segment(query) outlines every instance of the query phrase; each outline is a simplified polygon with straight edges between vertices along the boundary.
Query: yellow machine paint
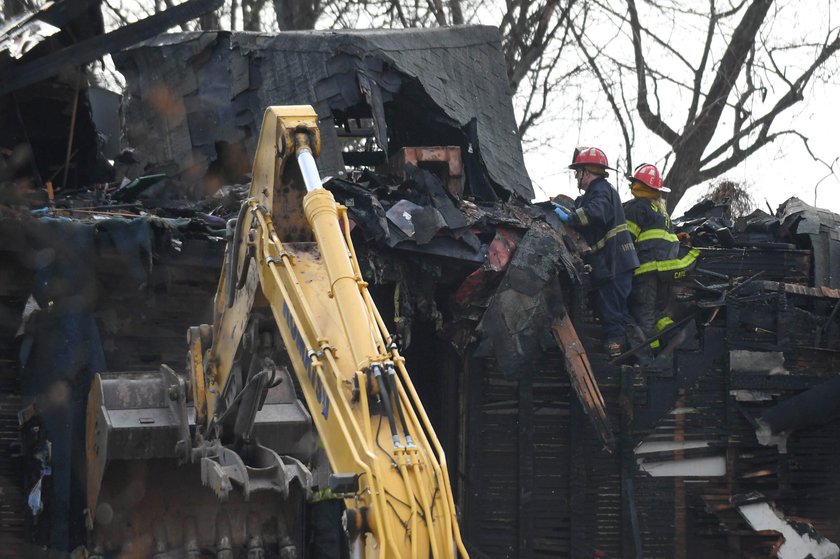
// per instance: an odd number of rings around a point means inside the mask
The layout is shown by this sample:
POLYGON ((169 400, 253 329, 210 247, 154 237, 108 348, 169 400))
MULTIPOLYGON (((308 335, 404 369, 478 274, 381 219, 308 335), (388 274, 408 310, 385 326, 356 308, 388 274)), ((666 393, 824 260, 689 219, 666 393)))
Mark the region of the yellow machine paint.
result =
POLYGON ((296 409, 287 399, 273 405, 298 420, 263 423, 303 441, 310 415, 344 501, 353 558, 451 558, 468 556, 462 543, 446 466, 446 458, 405 368, 405 365, 363 281, 350 235, 346 210, 323 188, 315 164, 320 147, 317 116, 310 106, 272 107, 265 111, 249 196, 243 205, 229 241, 214 304, 213 324, 190 328, 188 333, 188 380, 165 366, 159 374, 97 376, 88 408, 88 524, 100 549, 181 549, 194 554, 212 544, 220 557, 229 549, 247 549, 258 556, 268 546, 280 549, 280 557, 293 557, 290 533, 296 509, 294 489, 312 478, 293 450, 287 450, 282 439, 272 449, 261 446, 251 430, 256 420, 238 411, 262 409, 266 393, 249 385, 261 375, 245 372, 240 365, 246 347, 253 347, 255 317, 272 317, 310 413, 296 409), (150 462, 141 472, 147 493, 128 504, 121 486, 138 461, 150 462), (189 489, 195 505, 186 507, 186 484, 179 481, 185 471, 220 496, 214 505, 200 489, 189 489), (155 524, 156 509, 167 510, 155 524), (184 499, 179 501, 178 486, 184 487, 184 499))
POLYGON ((352 551, 359 557, 443 558, 468 556, 462 544, 444 454, 407 373, 405 365, 368 292, 353 249, 346 212, 321 185, 313 165, 320 146, 316 115, 311 107, 273 107, 266 110, 254 166, 251 193, 237 224, 238 236, 230 243, 215 302, 212 344, 203 355, 195 332, 191 337, 190 361, 196 424, 210 428, 252 308, 268 306, 274 318, 334 473, 357 477, 357 490, 345 496, 352 551), (391 433, 388 408, 397 432, 391 433), (254 261, 246 266, 250 254, 254 261))

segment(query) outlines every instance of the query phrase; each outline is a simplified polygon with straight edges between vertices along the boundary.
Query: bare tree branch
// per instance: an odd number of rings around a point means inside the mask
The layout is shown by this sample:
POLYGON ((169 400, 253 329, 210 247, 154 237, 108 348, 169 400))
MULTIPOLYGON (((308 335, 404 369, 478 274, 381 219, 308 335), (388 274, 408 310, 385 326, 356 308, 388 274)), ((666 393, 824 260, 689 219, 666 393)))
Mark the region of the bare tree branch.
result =
POLYGON ((262 30, 262 12, 267 0, 242 0, 242 11, 243 29, 247 31, 257 31, 262 30))
POLYGON ((714 178, 732 169, 744 161, 751 155, 756 152, 761 148, 783 135, 794 134, 794 130, 786 130, 769 134, 764 133, 750 145, 744 149, 734 152, 731 156, 714 166, 698 172, 692 185, 714 178))
POLYGON ((322 9, 320 0, 298 0, 294 1, 282 0, 273 0, 274 9, 277 22, 280 30, 292 30, 313 29, 317 20, 321 13, 322 9))
POLYGON ((777 116, 785 110, 804 99, 803 91, 816 70, 829 58, 835 54, 840 48, 840 32, 830 43, 826 43, 823 49, 811 65, 791 85, 787 93, 781 97, 771 109, 763 116, 755 120, 748 126, 744 128, 705 157, 700 161, 701 165, 705 165, 719 157, 732 147, 741 139, 760 128, 767 130, 777 116))
POLYGON ((699 101, 702 91, 702 78, 706 69, 713 39, 715 27, 717 23, 717 18, 715 14, 715 9, 714 0, 710 0, 710 14, 703 51, 700 63, 694 72, 693 91, 692 100, 688 112, 684 128, 689 127, 696 117, 699 101))
POLYGON ((427 0, 428 6, 430 10, 434 16, 439 26, 443 27, 447 26, 446 16, 444 12, 443 7, 441 0, 427 0))
POLYGON ((575 4, 575 0, 569 0, 561 9, 560 0, 547 0, 544 5, 535 4, 528 0, 520 0, 519 5, 512 0, 507 0, 507 10, 500 25, 500 31, 503 36, 503 50, 508 70, 508 78, 512 90, 516 91, 524 77, 555 39, 558 32, 568 19, 569 12, 575 4), (560 13, 556 15, 556 22, 552 23, 559 8, 560 13))
MULTIPOLYGON (((182 31, 186 32, 190 30, 186 22, 181 22, 183 23, 178 24, 182 31)), ((172 0, 163 0, 164 4, 168 10, 169 9, 173 7, 173 5, 172 0)))
POLYGON ((669 144, 673 146, 679 141, 680 137, 672 128, 665 123, 659 115, 652 112, 647 99, 648 93, 646 79, 646 65, 642 50, 639 20, 634 0, 627 0, 630 16, 633 40, 634 55, 636 63, 636 71, 638 92, 637 107, 641 119, 646 126, 669 144))
MULTIPOLYGON (((625 90, 625 83, 619 74, 619 88, 622 105, 625 114, 630 115, 632 114, 630 106, 628 102, 625 90)), ((636 137, 635 123, 631 117, 628 121, 630 129, 630 137, 631 145, 635 144, 635 135, 636 137)), ((632 169, 628 169, 628 173, 632 171, 632 169)))
MULTIPOLYGON (((750 51, 745 63, 745 69, 746 87, 742 93, 738 96, 734 109, 733 130, 733 137, 737 137, 741 130, 745 121, 747 120, 751 113, 745 106, 757 89, 754 84, 753 77, 753 66, 755 58, 755 47, 753 46, 750 51)), ((736 141, 733 145, 733 149, 737 152, 740 148, 740 144, 736 141)))
POLYGON ((766 16, 772 0, 753 0, 734 32, 716 73, 715 78, 707 94, 702 110, 694 122, 688 125, 684 134, 679 143, 681 149, 694 151, 703 149, 711 139, 715 131, 725 104, 755 40, 758 31, 766 16))
POLYGON ((114 6, 112 4, 109 0, 103 0, 104 5, 109 9, 120 22, 123 25, 127 25, 131 23, 131 22, 125 15, 121 9, 114 6))
POLYGON ((550 78, 554 69, 560 60, 559 56, 553 58, 547 67, 538 72, 531 73, 531 85, 523 113, 523 117, 518 126, 518 132, 522 138, 532 126, 543 117, 551 99, 551 94, 556 92, 557 88, 569 78, 581 72, 582 66, 576 67, 555 80, 550 78), (538 96, 541 106, 537 109, 531 108, 538 96), (545 76, 540 81, 540 75, 545 76))
MULTIPOLYGON (((660 46, 680 60, 685 66, 694 72, 694 67, 690 62, 681 52, 666 41, 662 40, 659 35, 640 23, 639 29, 660 46)), ((593 2, 599 7, 623 23, 629 22, 629 16, 621 13, 613 9, 607 4, 606 5, 601 2, 593 2)))
POLYGON ((628 165, 632 162, 631 148, 632 146, 624 116, 620 110, 613 95, 611 86, 609 85, 599 67, 593 55, 589 53, 584 43, 583 38, 576 28, 570 26, 573 35, 581 51, 584 55, 593 73, 596 77, 612 109, 614 115, 619 124, 624 138, 625 154, 628 165))

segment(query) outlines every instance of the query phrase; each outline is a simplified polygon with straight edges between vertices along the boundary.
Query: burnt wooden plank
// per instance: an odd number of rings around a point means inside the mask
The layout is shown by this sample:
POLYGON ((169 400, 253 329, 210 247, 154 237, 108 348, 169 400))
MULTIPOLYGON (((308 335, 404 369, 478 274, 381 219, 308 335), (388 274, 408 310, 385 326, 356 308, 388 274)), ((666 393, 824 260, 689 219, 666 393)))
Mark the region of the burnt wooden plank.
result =
POLYGON ((126 25, 107 34, 90 38, 55 52, 6 70, 3 82, 0 86, 0 95, 8 93, 58 74, 63 68, 70 66, 81 66, 107 54, 123 49, 163 32, 179 23, 191 20, 222 5, 222 0, 188 0, 188 1, 142 20, 126 25))

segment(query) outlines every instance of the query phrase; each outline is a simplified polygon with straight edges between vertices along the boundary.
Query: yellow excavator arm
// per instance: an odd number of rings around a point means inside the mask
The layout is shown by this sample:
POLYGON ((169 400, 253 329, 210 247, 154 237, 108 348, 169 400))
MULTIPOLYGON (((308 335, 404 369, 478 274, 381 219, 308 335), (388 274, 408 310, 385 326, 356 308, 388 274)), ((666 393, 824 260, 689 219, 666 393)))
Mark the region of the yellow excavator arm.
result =
POLYGON ((413 386, 404 362, 363 281, 351 239, 347 212, 321 184, 315 161, 321 147, 316 112, 309 106, 272 107, 266 110, 255 160, 250 192, 235 225, 214 305, 213 334, 202 339, 197 331, 190 338, 190 376, 196 424, 206 437, 214 436, 225 410, 243 401, 238 390, 231 389, 233 364, 254 309, 270 309, 333 472, 331 489, 346 500, 345 522, 355 557, 444 558, 467 556, 461 538, 444 453, 413 386))
POLYGON ((183 374, 165 365, 158 371, 107 372, 96 375, 88 399, 86 434, 87 472, 87 521, 90 557, 162 557, 171 551, 192 559, 212 554, 221 558, 273 556, 294 559, 302 545, 302 503, 318 489, 317 497, 345 499, 345 525, 353 558, 467 558, 460 534, 443 450, 425 413, 398 350, 363 281, 351 239, 347 213, 322 186, 315 162, 320 146, 316 114, 310 106, 271 107, 266 111, 256 155, 250 192, 236 219, 230 222, 224 263, 214 303, 213 323, 188 329, 187 371, 183 374), (330 470, 323 477, 319 459, 326 453, 330 470), (323 452, 313 442, 313 424, 323 452), (297 399, 296 383, 307 405, 297 399))

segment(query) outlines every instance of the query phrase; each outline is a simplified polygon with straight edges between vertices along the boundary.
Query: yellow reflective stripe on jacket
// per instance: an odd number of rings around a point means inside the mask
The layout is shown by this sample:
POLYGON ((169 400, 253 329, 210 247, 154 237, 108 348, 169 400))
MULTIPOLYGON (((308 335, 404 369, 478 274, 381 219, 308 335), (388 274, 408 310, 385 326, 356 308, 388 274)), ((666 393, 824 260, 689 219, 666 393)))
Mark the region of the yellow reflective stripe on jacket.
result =
POLYGON ((666 328, 674 323, 673 319, 668 316, 664 316, 656 322, 655 326, 660 332, 666 328))
POLYGON ((607 232, 605 236, 595 243, 592 247, 592 252, 596 252, 602 248, 606 245, 607 241, 616 235, 621 232, 628 231, 628 226, 625 224, 620 224, 607 232))
POLYGON ((651 261, 640 265, 639 267, 634 270, 634 275, 639 275, 653 271, 658 271, 659 262, 655 261, 651 261))
POLYGON ((670 242, 679 242, 678 236, 664 229, 649 229, 638 235, 636 239, 636 243, 640 243, 646 241, 656 239, 664 240, 670 242))
POLYGON ((699 249, 693 248, 682 258, 659 261, 653 261, 647 262, 641 265, 634 271, 634 275, 639 275, 653 271, 664 272, 675 271, 683 269, 692 265, 700 253, 699 249))
POLYGON ((579 221, 582 226, 586 226, 590 223, 589 222, 588 218, 583 208, 579 208, 575 210, 575 214, 577 215, 579 221))
MULTIPOLYGON (((673 319, 668 316, 663 316, 654 324, 658 332, 661 332, 674 323, 673 319)), ((659 338, 650 343, 650 348, 657 349, 661 346, 659 338)))
POLYGON ((626 223, 629 231, 634 240, 639 236, 641 230, 639 226, 634 222, 628 219, 627 218, 626 223))

